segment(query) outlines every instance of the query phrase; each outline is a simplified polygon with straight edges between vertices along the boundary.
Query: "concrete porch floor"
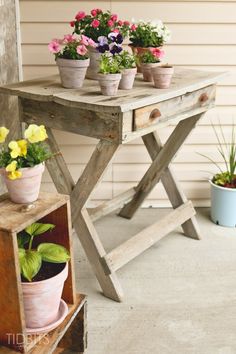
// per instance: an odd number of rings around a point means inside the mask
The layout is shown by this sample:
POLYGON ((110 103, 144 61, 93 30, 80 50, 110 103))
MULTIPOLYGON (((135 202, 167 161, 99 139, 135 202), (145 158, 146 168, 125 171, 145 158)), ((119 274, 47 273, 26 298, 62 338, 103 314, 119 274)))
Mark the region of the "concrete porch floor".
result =
MULTIPOLYGON (((213 224, 209 219, 209 208, 198 209, 198 219, 202 232, 203 238, 200 242, 183 236, 180 229, 170 234, 117 272, 125 294, 123 303, 117 303, 102 296, 97 282, 78 240, 74 238, 77 290, 88 295, 88 349, 85 354, 222 354, 236 354, 236 229, 224 228, 213 224)), ((167 213, 169 209, 140 209, 131 221, 120 218, 113 214, 98 221, 96 227, 107 251, 111 249, 167 213)))

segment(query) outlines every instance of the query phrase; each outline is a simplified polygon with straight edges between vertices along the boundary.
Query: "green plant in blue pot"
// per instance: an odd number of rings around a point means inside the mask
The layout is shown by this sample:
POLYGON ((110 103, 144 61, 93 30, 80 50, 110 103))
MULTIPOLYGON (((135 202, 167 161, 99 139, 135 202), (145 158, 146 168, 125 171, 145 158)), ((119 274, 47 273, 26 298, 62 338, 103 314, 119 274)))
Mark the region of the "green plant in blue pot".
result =
POLYGON ((213 177, 210 181, 211 187, 211 218, 213 222, 219 225, 229 227, 236 227, 236 145, 235 126, 233 125, 232 129, 231 138, 227 140, 220 123, 218 132, 214 126, 213 127, 217 140, 218 144, 217 149, 220 155, 223 160, 225 167, 223 168, 211 158, 207 157, 212 163, 216 165, 219 170, 213 177))

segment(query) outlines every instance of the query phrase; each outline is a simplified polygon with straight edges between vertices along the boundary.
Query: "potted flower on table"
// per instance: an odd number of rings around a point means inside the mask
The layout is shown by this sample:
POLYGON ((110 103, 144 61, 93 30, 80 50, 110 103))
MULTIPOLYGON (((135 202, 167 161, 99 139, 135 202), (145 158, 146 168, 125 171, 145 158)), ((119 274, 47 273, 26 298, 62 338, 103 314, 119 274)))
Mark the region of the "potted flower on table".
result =
POLYGON ((69 34, 65 35, 63 39, 54 39, 48 44, 49 51, 55 55, 55 59, 58 66, 61 79, 63 87, 68 88, 78 88, 82 87, 83 83, 86 73, 90 61, 88 53, 88 48, 95 48, 95 42, 90 38, 84 35, 78 36, 69 34))
POLYGON ((139 56, 150 49, 157 48, 161 49, 165 43, 169 41, 171 37, 171 33, 168 27, 161 22, 163 21, 150 21, 146 22, 141 20, 137 23, 133 23, 130 28, 130 32, 129 37, 131 43, 129 44, 135 54, 139 56))
POLYGON ((219 133, 213 125, 213 127, 218 143, 218 151, 223 160, 225 165, 225 169, 222 169, 220 165, 211 158, 206 156, 212 163, 218 167, 220 173, 216 173, 210 181, 211 189, 211 218, 213 222, 219 225, 229 227, 236 227, 236 147, 235 126, 233 126, 232 131, 231 137, 230 141, 227 141, 221 125, 220 123, 219 133))
POLYGON ((157 67, 159 64, 164 55, 164 51, 158 48, 151 48, 146 51, 145 51, 139 56, 139 60, 141 64, 141 67, 143 75, 143 80, 148 82, 152 82, 153 81, 152 68, 157 67))
POLYGON ((16 203, 31 203, 37 200, 38 198, 43 171, 45 170, 44 162, 52 156, 44 142, 48 136, 45 128, 43 125, 39 126, 32 123, 25 131, 24 135, 25 139, 23 139, 12 141, 7 145, 5 141, 9 132, 8 128, 0 127, 0 143, 3 144, 0 150, 0 172, 5 182, 11 200, 16 203))
MULTIPOLYGON (((80 11, 75 15, 75 20, 71 21, 70 25, 75 30, 72 32, 80 35, 82 34, 92 39, 97 45, 97 46, 101 45, 101 38, 107 38, 108 42, 107 44, 111 43, 111 40, 107 37, 112 32, 121 34, 123 38, 128 35, 130 23, 128 21, 124 21, 120 20, 116 14, 113 14, 109 11, 103 11, 99 8, 91 10, 90 14, 86 14, 84 11, 80 11)), ((98 79, 99 64, 101 56, 101 52, 98 47, 90 47, 89 50, 90 64, 87 73, 87 77, 91 79, 98 79)))
POLYGON ((101 55, 100 66, 98 77, 98 81, 101 89, 102 94, 106 96, 113 96, 117 94, 118 89, 121 78, 121 70, 119 65, 118 56, 119 55, 110 55, 109 53, 105 53, 101 55))
POLYGON ((28 334, 33 333, 39 333, 51 330, 58 326, 68 314, 68 308, 66 303, 61 299, 64 283, 68 275, 68 263, 70 256, 67 250, 61 245, 53 243, 43 243, 38 241, 34 245, 34 238, 41 240, 39 236, 54 229, 55 225, 51 224, 35 223, 26 228, 25 230, 17 235, 20 268, 21 274, 21 281, 23 295, 24 309, 27 331, 28 334))
POLYGON ((120 81, 119 88, 120 89, 128 90, 132 89, 137 71, 136 60, 136 56, 132 54, 127 51, 123 50, 118 57, 118 60, 121 71, 122 76, 120 81))

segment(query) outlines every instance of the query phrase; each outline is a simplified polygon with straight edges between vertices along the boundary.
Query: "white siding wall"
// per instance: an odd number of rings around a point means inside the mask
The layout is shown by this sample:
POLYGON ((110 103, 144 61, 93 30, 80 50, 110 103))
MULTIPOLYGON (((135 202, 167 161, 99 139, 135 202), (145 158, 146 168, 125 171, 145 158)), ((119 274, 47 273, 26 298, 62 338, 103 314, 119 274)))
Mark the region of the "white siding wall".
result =
MULTIPOLYGON (((79 10, 89 11, 92 7, 99 7, 110 10, 129 20, 133 17, 137 19, 162 19, 171 29, 173 34, 171 43, 166 47, 166 61, 178 65, 182 65, 194 68, 219 71, 229 71, 230 73, 219 85, 217 93, 217 107, 204 117, 176 158, 174 168, 179 179, 188 197, 193 199, 195 205, 205 206, 209 204, 209 187, 206 179, 209 175, 209 171, 216 171, 204 158, 196 153, 209 154, 220 162, 215 146, 216 140, 210 125, 212 120, 217 125, 219 117, 229 138, 230 136, 231 124, 236 115, 236 2, 231 1, 108 1, 50 1, 20 0, 22 41, 23 64, 24 80, 56 73, 53 57, 48 53, 47 44, 51 38, 58 37, 71 31, 68 22, 73 19, 74 14, 79 10)), ((102 183, 93 196, 93 201, 108 199, 135 184, 146 170, 150 162, 148 155, 141 143, 140 139, 121 148, 108 170, 102 183)), ((94 147, 96 140, 58 132, 57 137, 66 160, 74 177, 77 178, 81 172, 94 147)), ((168 205, 164 190, 159 186, 152 192, 146 205, 168 205)), ((44 179, 44 189, 53 189, 50 178, 47 174, 44 179)), ((164 140, 172 128, 168 128, 160 133, 164 140)))

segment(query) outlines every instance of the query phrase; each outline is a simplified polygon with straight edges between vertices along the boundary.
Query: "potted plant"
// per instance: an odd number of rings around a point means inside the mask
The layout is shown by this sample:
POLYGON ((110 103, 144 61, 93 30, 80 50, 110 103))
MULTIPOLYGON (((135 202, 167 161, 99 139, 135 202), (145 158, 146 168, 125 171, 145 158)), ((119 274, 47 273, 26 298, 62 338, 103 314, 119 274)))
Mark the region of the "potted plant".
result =
POLYGON ((122 51, 118 57, 118 60, 121 71, 122 76, 120 81, 119 88, 120 89, 128 90, 132 89, 137 71, 136 62, 136 56, 132 54, 131 54, 127 51, 122 51))
POLYGON ((231 140, 227 141, 221 125, 219 125, 219 133, 213 125, 213 127, 218 143, 218 151, 223 160, 225 165, 224 169, 217 163, 211 158, 204 155, 203 156, 207 157, 212 163, 218 167, 220 173, 216 173, 210 181, 211 189, 211 217, 212 221, 218 225, 229 227, 236 227, 236 158, 236 149, 235 126, 233 126, 231 140))
POLYGON ((25 131, 24 135, 25 139, 15 141, 11 141, 8 145, 5 143, 9 130, 4 127, 0 127, 0 142, 2 146, 0 150, 0 171, 6 185, 11 200, 16 203, 31 203, 37 200, 39 193, 42 176, 45 167, 43 162, 51 157, 52 155, 48 150, 46 145, 44 143, 48 136, 45 128, 43 125, 39 126, 32 123, 25 131))
POLYGON ((103 53, 101 57, 99 71, 98 79, 102 94, 106 96, 113 96, 117 94, 118 88, 121 78, 121 72, 118 59, 117 60, 118 55, 113 55, 113 56, 107 53, 103 53))
POLYGON ((88 66, 90 61, 88 53, 88 48, 92 48, 95 47, 95 42, 90 38, 86 36, 82 35, 77 37, 69 34, 70 35, 65 35, 63 39, 54 39, 48 44, 49 51, 55 55, 55 59, 58 66, 62 84, 63 87, 68 88, 78 88, 82 87, 88 66))
POLYGON ((164 89, 169 88, 174 71, 174 70, 173 66, 166 64, 167 65, 156 66, 158 67, 154 67, 151 69, 152 77, 153 75, 154 86, 159 89, 164 89))
POLYGON ((99 65, 101 54, 110 49, 105 46, 110 42, 108 36, 111 32, 116 33, 120 33, 124 37, 128 36, 129 31, 129 27, 130 23, 127 21, 123 21, 118 18, 117 14, 113 14, 109 11, 102 11, 99 7, 91 10, 90 14, 86 14, 84 11, 79 11, 76 15, 74 20, 70 22, 71 27, 75 30, 72 32, 80 35, 82 34, 90 38, 97 44, 97 48, 89 48, 90 64, 87 73, 87 77, 91 79, 97 79, 98 77, 99 65), (105 37, 107 39, 107 43, 103 42, 105 37), (98 46, 102 47, 100 52, 98 46))
POLYGON ((143 75, 143 80, 148 82, 152 82, 153 81, 152 70, 151 72, 152 68, 159 66, 160 60, 164 55, 164 51, 158 48, 150 48, 150 49, 142 53, 139 58, 143 75))
POLYGON ((21 282, 23 294, 24 309, 27 331, 32 332, 47 330, 49 325, 54 327, 64 320, 68 312, 67 306, 61 298, 65 280, 68 275, 68 263, 70 256, 67 250, 61 245, 53 243, 40 243, 39 241, 34 244, 34 238, 38 239, 38 236, 54 229, 55 225, 51 224, 34 223, 17 235, 19 254, 19 258, 21 277, 21 282))
POLYGON ((169 41, 171 37, 171 33, 167 26, 166 26, 160 21, 150 21, 146 22, 141 20, 137 23, 133 23, 130 27, 129 39, 131 43, 129 44, 135 54, 139 56, 145 52, 153 48, 159 48, 159 50, 163 45, 169 41))

